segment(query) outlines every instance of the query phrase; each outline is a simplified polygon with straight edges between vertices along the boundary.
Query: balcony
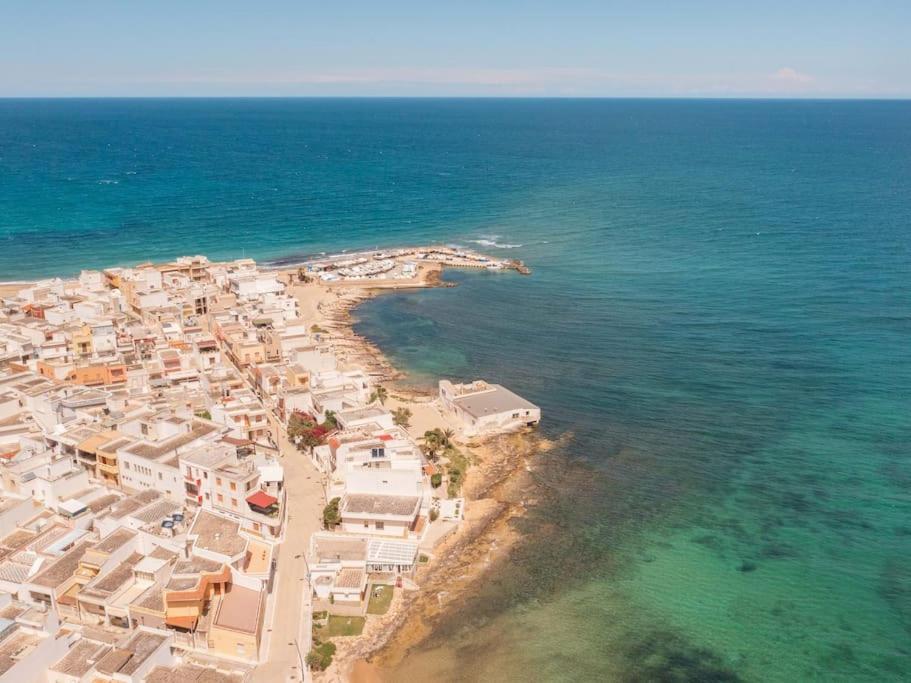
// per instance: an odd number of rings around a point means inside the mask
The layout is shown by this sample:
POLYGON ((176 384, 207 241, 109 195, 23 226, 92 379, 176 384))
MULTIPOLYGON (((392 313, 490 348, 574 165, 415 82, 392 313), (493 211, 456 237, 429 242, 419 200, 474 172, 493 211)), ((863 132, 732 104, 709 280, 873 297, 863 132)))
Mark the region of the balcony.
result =
POLYGON ((96 462, 101 472, 113 475, 117 475, 119 471, 116 461, 111 464, 107 463, 104 459, 100 459, 96 462))

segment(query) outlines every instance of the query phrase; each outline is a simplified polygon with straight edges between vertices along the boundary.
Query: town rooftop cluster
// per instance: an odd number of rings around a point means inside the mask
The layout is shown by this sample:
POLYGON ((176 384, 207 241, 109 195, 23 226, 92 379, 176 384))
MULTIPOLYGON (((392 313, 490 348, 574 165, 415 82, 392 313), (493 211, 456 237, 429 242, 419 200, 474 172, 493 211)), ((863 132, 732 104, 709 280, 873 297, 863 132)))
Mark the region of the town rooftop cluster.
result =
MULTIPOLYGON (((276 584, 283 543, 296 524, 288 519, 285 457, 302 458, 322 481, 321 504, 338 498, 339 524, 309 537, 297 631, 308 634, 312 611, 364 616, 372 585, 412 583, 420 556, 463 518, 463 501, 442 501, 431 480, 436 470, 415 438, 378 399, 373 378, 362 368, 345 364, 312 320, 303 319, 293 290, 296 273, 262 270, 249 258, 218 264, 196 255, 169 263, 83 272, 74 280, 54 279, 33 283, 0 300, 0 680, 66 682, 256 679, 256 667, 268 661, 270 629, 281 596, 276 584), (287 438, 289 421, 303 417, 332 427, 318 446, 298 449, 287 438)), ((443 381, 437 405, 467 437, 538 423, 541 410, 500 386, 479 382, 459 386, 443 381)), ((383 263, 397 255, 381 254, 371 263, 383 263)), ((306 655, 309 636, 300 645, 306 655)))

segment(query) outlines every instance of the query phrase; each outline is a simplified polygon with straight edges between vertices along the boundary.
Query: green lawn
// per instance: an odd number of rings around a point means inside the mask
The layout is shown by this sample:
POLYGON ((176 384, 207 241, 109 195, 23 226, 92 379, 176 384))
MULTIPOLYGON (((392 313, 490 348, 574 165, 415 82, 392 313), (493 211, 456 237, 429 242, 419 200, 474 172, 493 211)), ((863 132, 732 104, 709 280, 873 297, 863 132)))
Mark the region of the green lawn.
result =
POLYGON ((365 617, 348 617, 344 616, 330 615, 328 618, 328 623, 315 629, 316 633, 321 640, 335 637, 356 636, 361 634, 365 623, 365 617))
POLYGON ((391 603, 394 591, 393 586, 377 584, 372 587, 367 610, 367 613, 373 615, 381 615, 387 612, 391 603))

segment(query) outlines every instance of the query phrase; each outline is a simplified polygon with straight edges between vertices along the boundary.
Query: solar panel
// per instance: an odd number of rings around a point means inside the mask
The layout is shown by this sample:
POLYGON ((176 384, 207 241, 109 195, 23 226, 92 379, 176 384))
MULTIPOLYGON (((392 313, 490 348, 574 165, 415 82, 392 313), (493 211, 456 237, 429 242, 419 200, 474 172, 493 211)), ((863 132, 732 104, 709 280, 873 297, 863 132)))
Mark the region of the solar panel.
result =
POLYGON ((376 539, 369 542, 368 546, 367 559, 368 563, 377 564, 412 564, 416 556, 418 545, 416 542, 393 541, 376 539))

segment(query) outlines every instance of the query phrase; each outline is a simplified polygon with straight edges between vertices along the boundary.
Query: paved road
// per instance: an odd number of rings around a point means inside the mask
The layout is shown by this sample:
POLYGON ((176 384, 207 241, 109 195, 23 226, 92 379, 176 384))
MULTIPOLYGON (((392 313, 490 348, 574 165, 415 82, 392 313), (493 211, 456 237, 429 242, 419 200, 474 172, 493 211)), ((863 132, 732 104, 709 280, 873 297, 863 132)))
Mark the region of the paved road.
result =
POLYGON ((283 433, 280 438, 281 460, 284 470, 284 484, 286 488, 288 517, 284 542, 280 545, 271 625, 267 623, 268 652, 266 662, 255 670, 252 679, 256 683, 275 683, 301 679, 301 659, 306 656, 311 636, 310 586, 307 577, 306 555, 311 534, 320 528, 324 497, 320 475, 305 453, 298 452, 283 433))
MULTIPOLYGON (((299 452, 289 440, 270 400, 259 400, 269 414, 272 431, 278 433, 279 457, 284 470, 287 518, 283 542, 279 545, 276 579, 264 633, 264 646, 268 647, 264 663, 255 670, 251 679, 252 683, 282 683, 311 679, 302 662, 309 650, 312 625, 310 599, 311 591, 307 575, 306 557, 310 536, 321 528, 322 511, 325 504, 321 475, 311 462, 307 454, 299 452)), ((243 368, 234 366, 250 390, 259 395, 249 376, 243 368)), ((231 362, 226 352, 225 357, 231 362)))

